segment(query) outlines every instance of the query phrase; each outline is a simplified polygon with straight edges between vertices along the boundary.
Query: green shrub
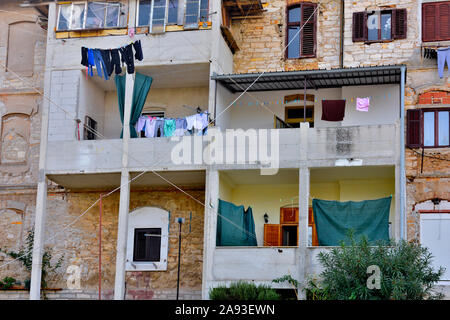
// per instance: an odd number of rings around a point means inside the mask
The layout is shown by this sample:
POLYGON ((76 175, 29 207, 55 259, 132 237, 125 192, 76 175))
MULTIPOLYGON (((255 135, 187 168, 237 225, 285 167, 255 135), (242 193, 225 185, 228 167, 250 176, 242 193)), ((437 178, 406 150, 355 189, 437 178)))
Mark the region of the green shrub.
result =
POLYGON ((6 277, 1 280, 0 281, 0 289, 5 290, 9 289, 10 288, 16 283, 16 279, 15 279, 11 277, 6 277))
POLYGON ((229 287, 223 286, 219 286, 210 290, 209 294, 211 300, 280 300, 280 295, 276 291, 265 285, 260 285, 256 286, 255 284, 241 281, 232 283, 229 287))
POLYGON ((368 300, 407 300, 442 299, 442 294, 433 294, 433 288, 444 272, 442 267, 435 272, 431 265, 432 256, 426 247, 414 243, 410 243, 404 240, 399 242, 391 241, 390 246, 379 242, 377 246, 370 246, 367 239, 363 239, 357 245, 351 236, 351 244, 347 246, 344 243, 328 252, 323 252, 318 255, 319 261, 324 269, 320 276, 321 282, 310 281, 307 287, 307 296, 311 299, 324 299, 345 300, 349 299, 368 300), (374 265, 380 268, 380 289, 369 289, 367 283, 372 273, 368 272, 368 267, 374 265))

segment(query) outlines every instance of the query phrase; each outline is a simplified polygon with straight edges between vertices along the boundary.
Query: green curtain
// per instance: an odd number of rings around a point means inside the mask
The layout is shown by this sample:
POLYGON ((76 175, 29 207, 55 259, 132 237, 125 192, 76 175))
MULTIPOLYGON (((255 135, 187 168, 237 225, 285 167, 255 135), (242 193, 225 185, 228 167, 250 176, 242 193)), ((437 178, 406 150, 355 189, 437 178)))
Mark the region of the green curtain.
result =
MULTIPOLYGON (((140 116, 150 89, 152 82, 152 78, 136 72, 134 86, 133 91, 131 111, 129 128, 130 130, 130 138, 137 138, 138 136, 136 131, 135 126, 140 116)), ((120 114, 122 125, 123 127, 124 115, 124 103, 125 97, 126 75, 122 76, 116 75, 115 80, 118 97, 119 112, 120 114)), ((123 136, 123 130, 122 128, 121 139, 123 136)))
POLYGON ((237 206, 232 203, 219 199, 218 215, 217 219, 217 223, 216 246, 257 246, 254 220, 251 207, 249 207, 246 211, 243 206, 237 206))
POLYGON ((313 213, 317 231, 318 241, 320 246, 337 246, 343 241, 348 244, 349 242, 348 233, 351 228, 353 232, 354 241, 359 241, 363 235, 372 243, 378 240, 389 241, 389 215, 392 196, 385 198, 355 202, 351 201, 344 202, 313 199, 313 213))

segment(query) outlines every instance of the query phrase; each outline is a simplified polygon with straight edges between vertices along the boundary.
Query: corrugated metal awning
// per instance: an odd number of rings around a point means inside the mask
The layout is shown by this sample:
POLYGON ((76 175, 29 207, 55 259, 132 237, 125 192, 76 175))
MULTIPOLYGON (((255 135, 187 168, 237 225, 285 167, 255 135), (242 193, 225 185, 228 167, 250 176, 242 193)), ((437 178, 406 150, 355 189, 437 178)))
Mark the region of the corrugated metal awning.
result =
POLYGON ((401 69, 404 65, 393 65, 391 66, 384 66, 320 70, 277 72, 259 73, 241 74, 213 75, 211 79, 216 80, 232 92, 242 92, 250 87, 249 91, 265 91, 284 90, 303 89, 306 81, 306 88, 311 89, 334 88, 349 86, 378 85, 387 84, 400 84, 401 78, 401 69))

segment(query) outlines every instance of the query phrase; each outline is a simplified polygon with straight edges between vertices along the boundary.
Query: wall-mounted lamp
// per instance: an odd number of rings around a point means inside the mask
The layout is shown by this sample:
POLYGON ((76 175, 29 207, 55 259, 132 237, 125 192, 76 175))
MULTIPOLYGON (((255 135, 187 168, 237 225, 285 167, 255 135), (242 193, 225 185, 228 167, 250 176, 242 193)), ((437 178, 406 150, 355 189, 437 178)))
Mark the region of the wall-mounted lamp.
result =
POLYGON ((267 213, 265 213, 263 217, 264 217, 265 224, 266 223, 270 222, 269 221, 269 217, 267 213))
POLYGON ((431 199, 432 202, 435 206, 440 204, 441 200, 442 199, 436 198, 431 199))

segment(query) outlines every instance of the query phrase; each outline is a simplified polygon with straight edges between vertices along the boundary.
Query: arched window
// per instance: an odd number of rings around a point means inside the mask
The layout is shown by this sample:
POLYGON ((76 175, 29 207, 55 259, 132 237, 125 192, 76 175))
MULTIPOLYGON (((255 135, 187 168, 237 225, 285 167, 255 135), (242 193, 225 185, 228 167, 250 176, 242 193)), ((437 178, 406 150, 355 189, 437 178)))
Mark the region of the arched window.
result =
POLYGON ((22 163, 26 163, 28 154, 30 129, 30 119, 29 115, 23 114, 9 114, 2 117, 1 146, 1 164, 22 163))
POLYGON ((41 34, 43 34, 39 26, 33 22, 23 22, 17 22, 9 25, 7 60, 7 69, 23 76, 32 76, 34 69, 34 58, 36 38, 41 34))
POLYGON ((127 243, 127 252, 126 271, 159 271, 167 269, 168 238, 169 220, 169 212, 159 208, 153 207, 143 207, 130 212, 129 217, 127 243))

